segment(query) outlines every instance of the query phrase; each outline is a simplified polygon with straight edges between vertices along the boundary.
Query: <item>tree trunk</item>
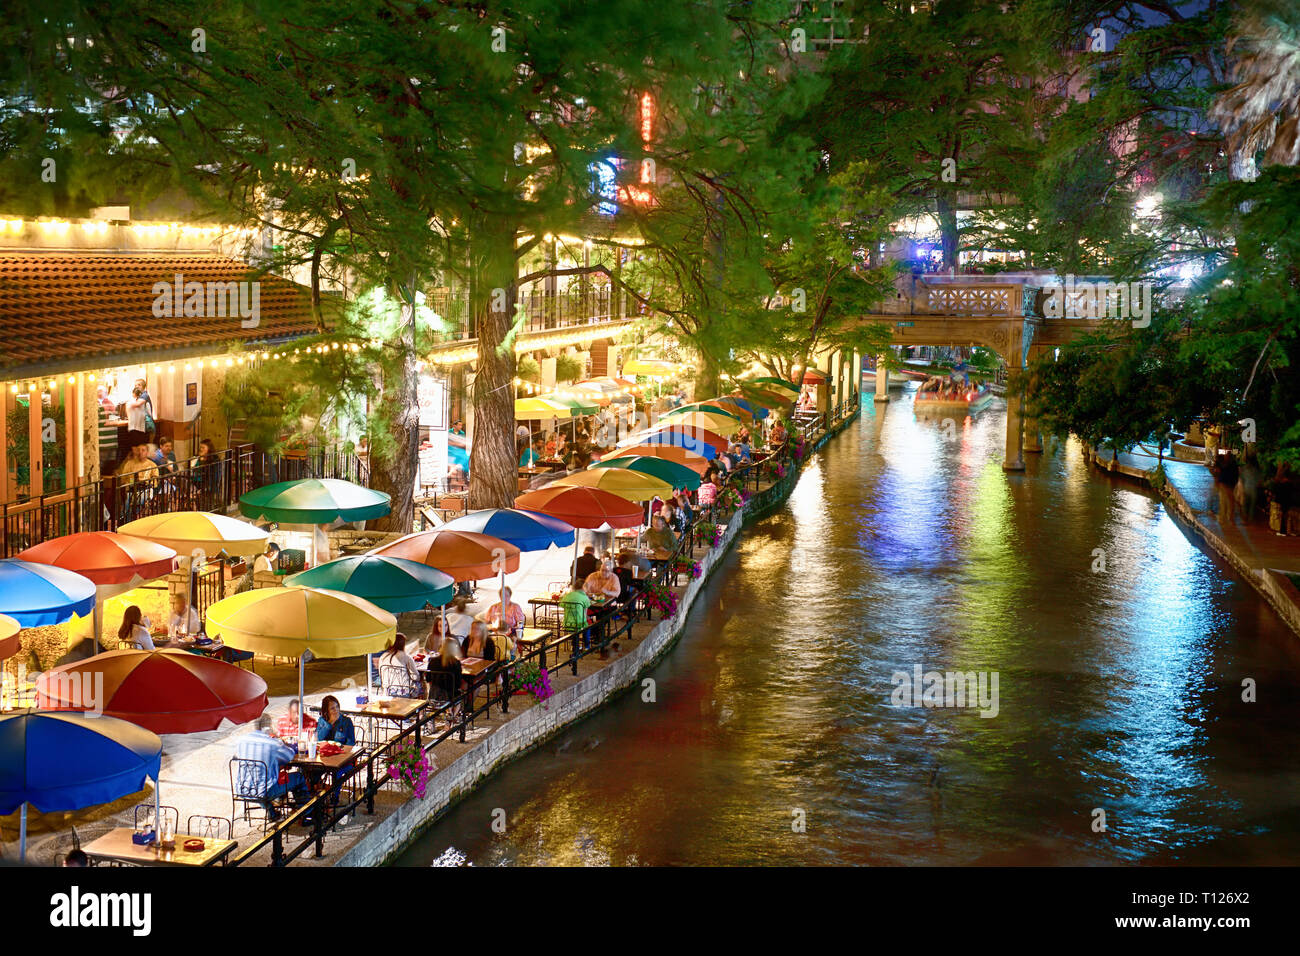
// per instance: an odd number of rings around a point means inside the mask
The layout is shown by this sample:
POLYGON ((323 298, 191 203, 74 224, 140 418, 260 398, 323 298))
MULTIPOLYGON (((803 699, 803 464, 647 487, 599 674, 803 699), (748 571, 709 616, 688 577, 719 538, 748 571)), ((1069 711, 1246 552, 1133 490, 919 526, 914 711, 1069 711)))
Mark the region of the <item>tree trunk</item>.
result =
POLYGON ((472 391, 475 421, 470 460, 469 509, 511 508, 518 491, 513 409, 516 362, 513 344, 505 342, 513 322, 517 292, 517 262, 514 249, 515 229, 485 215, 477 224, 471 283, 471 310, 478 347, 478 363, 472 391))
POLYGON ((408 533, 413 529, 414 509, 414 493, 418 464, 419 424, 417 358, 415 352, 415 307, 416 277, 410 276, 409 287, 397 290, 402 302, 402 320, 399 340, 402 352, 397 369, 384 383, 381 401, 385 404, 391 432, 396 445, 390 460, 372 460, 371 485, 374 489, 388 493, 392 498, 390 514, 374 523, 375 530, 408 533))
POLYGON ((936 218, 940 227, 943 267, 950 275, 955 275, 958 267, 959 255, 959 241, 957 217, 956 192, 951 195, 941 192, 936 197, 936 218))

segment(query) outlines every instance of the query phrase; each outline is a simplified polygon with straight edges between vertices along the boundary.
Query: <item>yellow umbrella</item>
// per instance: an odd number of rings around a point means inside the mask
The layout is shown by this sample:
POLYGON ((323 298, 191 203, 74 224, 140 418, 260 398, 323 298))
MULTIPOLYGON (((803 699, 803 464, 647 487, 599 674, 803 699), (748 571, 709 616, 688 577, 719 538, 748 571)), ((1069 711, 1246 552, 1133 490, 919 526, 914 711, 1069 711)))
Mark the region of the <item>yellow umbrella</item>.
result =
MULTIPOLYGON (((212 605, 206 615, 206 632, 234 649, 299 658, 299 735, 302 731, 304 668, 304 652, 309 651, 314 657, 335 658, 366 655, 387 649, 396 635, 396 617, 364 599, 344 592, 305 587, 269 588, 235 594, 212 605)), ((367 685, 370 678, 367 656, 367 685)))
POLYGON ((678 369, 677 363, 656 359, 633 359, 626 362, 623 367, 623 375, 641 375, 655 377, 668 377, 676 373, 678 369))
POLYGON ((191 557, 195 549, 203 550, 205 556, 223 551, 236 556, 250 556, 260 554, 265 550, 269 535, 252 524, 223 515, 205 512, 187 511, 166 513, 141 518, 119 527, 117 532, 150 540, 174 549, 181 558, 191 557))
POLYGON ((543 420, 552 418, 567 419, 574 417, 574 409, 567 405, 541 397, 536 397, 515 400, 515 419, 520 420, 543 420))
POLYGON ((671 496, 674 490, 669 483, 648 474, 617 467, 592 469, 567 476, 556 481, 546 487, 570 486, 598 488, 634 502, 646 501, 657 495, 661 497, 671 496))
POLYGON ((236 649, 278 656, 299 657, 309 649, 314 657, 340 658, 382 651, 390 644, 396 634, 396 617, 366 600, 344 592, 309 587, 267 588, 235 594, 212 605, 206 614, 207 634, 221 637, 224 643, 236 649))
POLYGON ((705 429, 723 436, 729 436, 740 429, 742 422, 735 418, 728 415, 701 411, 694 411, 675 416, 665 416, 660 420, 672 425, 705 429))

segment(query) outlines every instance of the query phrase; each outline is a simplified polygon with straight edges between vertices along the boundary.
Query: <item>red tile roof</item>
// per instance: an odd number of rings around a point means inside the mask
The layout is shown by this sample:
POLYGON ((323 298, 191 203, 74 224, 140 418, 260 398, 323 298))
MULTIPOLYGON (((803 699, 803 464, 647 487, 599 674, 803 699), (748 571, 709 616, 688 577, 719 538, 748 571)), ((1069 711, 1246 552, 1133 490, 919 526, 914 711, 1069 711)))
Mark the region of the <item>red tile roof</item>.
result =
POLYGON ((208 254, 59 253, 0 253, 0 374, 33 374, 131 362, 132 358, 163 356, 159 353, 196 354, 203 350, 222 351, 232 343, 280 340, 314 333, 308 288, 275 276, 257 276, 244 261, 208 254), (242 329, 240 316, 186 316, 182 314, 183 299, 172 316, 154 316, 155 282, 174 284, 179 274, 185 283, 259 281, 259 325, 242 329))

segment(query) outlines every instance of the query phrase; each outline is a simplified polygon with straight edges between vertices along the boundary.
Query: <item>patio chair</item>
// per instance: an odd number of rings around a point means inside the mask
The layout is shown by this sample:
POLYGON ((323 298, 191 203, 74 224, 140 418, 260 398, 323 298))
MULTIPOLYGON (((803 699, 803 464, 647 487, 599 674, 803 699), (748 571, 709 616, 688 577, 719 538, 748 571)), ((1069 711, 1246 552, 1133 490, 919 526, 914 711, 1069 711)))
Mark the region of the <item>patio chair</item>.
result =
POLYGON ((262 830, 265 832, 276 811, 287 804, 287 795, 275 798, 268 798, 264 795, 272 783, 267 764, 262 761, 232 756, 229 763, 232 803, 231 821, 235 820, 235 810, 242 806, 244 822, 251 827, 254 822, 254 810, 262 810, 262 830))
POLYGON ((218 839, 232 839, 233 825, 229 818, 196 814, 190 816, 187 821, 187 834, 196 837, 218 839))
POLYGON ((410 698, 419 698, 423 696, 423 689, 417 682, 412 680, 405 667, 396 665, 380 665, 380 685, 387 696, 410 698))

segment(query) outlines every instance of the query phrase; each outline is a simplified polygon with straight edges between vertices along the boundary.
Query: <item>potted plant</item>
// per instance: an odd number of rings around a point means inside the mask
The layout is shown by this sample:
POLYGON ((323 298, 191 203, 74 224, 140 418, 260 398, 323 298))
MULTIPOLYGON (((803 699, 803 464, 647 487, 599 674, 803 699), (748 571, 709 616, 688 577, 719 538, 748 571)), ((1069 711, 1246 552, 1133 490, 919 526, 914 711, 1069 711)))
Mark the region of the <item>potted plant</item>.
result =
POLYGON ((387 775, 391 778, 401 781, 405 786, 410 787, 417 798, 424 798, 428 779, 433 766, 432 759, 418 746, 413 742, 397 751, 390 757, 387 767, 387 775))
POLYGON ((646 587, 645 592, 648 607, 652 610, 658 610, 661 614, 661 619, 666 619, 672 616, 677 610, 677 595, 672 589, 665 585, 659 584, 651 584, 646 587))
POLYGON ((516 667, 511 677, 511 686, 512 694, 530 694, 538 703, 543 703, 554 694, 549 678, 548 670, 539 666, 535 661, 526 661, 516 667))

